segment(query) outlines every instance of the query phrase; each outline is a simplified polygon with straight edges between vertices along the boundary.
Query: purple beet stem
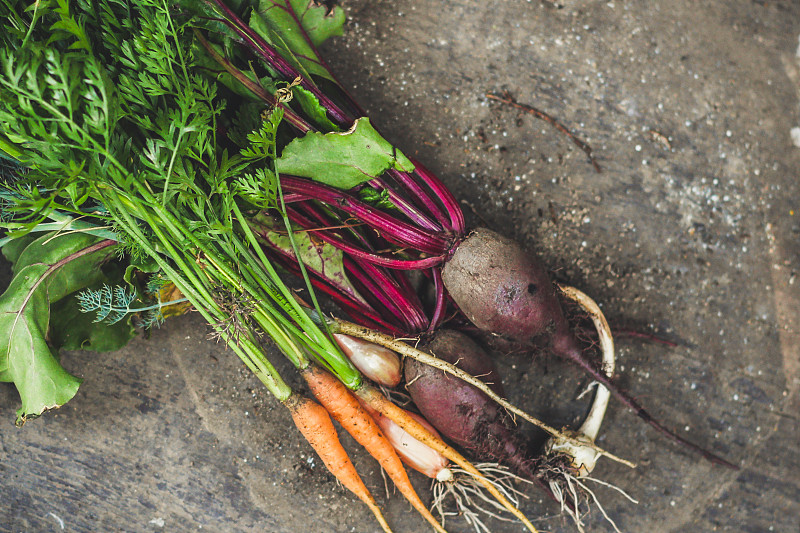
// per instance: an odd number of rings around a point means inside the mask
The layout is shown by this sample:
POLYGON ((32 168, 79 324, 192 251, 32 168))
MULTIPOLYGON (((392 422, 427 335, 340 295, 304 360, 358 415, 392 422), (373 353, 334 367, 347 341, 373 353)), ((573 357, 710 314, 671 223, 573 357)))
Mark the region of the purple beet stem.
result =
POLYGON ((648 424, 668 438, 699 454, 710 462, 738 471, 739 467, 708 451, 680 436, 657 421, 634 398, 624 391, 594 364, 585 357, 576 340, 570 333, 568 337, 564 337, 559 341, 553 343, 552 348, 556 354, 575 364, 597 381, 606 387, 618 400, 631 409, 648 424))
POLYGON ((410 224, 400 221, 389 215, 355 198, 344 191, 305 179, 282 175, 281 184, 286 192, 302 194, 308 199, 322 201, 338 208, 375 228, 383 238, 400 246, 410 247, 421 252, 432 254, 441 255, 449 250, 449 239, 445 236, 420 229, 410 224))
MULTIPOLYGON (((387 271, 375 264, 380 257, 375 255, 366 260, 359 258, 360 254, 359 250, 353 250, 349 257, 345 256, 344 264, 349 274, 368 289, 365 293, 377 301, 381 308, 389 312, 406 331, 420 331, 426 328, 427 320, 422 305, 418 297, 411 287, 404 275, 397 273, 393 270, 387 271)), ((290 207, 287 213, 291 220, 303 227, 314 227, 315 223, 290 207)), ((348 251, 349 245, 325 232, 315 232, 317 237, 328 243, 338 247, 344 251, 348 251)), ((329 221, 320 214, 315 212, 311 215, 324 225, 328 225, 329 221)), ((335 288, 336 284, 328 280, 328 284, 335 288)))
POLYGON ((439 224, 433 221, 409 201, 402 196, 380 178, 376 178, 368 183, 373 187, 387 193, 391 202, 412 221, 424 229, 436 232, 442 232, 444 228, 439 224))
POLYGON ((441 200, 447 213, 451 220, 450 229, 460 235, 465 232, 465 223, 462 211, 459 204, 451 192, 433 173, 428 170, 417 161, 412 161, 415 167, 415 172, 426 185, 431 188, 435 196, 441 200))
POLYGON ((375 252, 374 248, 364 236, 354 230, 364 223, 356 221, 354 224, 351 219, 343 220, 339 217, 333 220, 311 200, 301 198, 293 203, 292 208, 305 215, 311 221, 306 221, 302 222, 303 227, 308 230, 317 232, 322 231, 326 234, 339 235, 346 229, 345 234, 353 239, 355 244, 361 245, 366 252, 371 253, 375 252))
MULTIPOLYGON (((357 259, 377 265, 400 270, 418 270, 432 267, 441 264, 444 259, 442 256, 434 256, 413 260, 403 260, 390 258, 364 251, 360 248, 332 235, 327 231, 314 231, 316 236, 357 259)), ((317 226, 295 211, 290 209, 287 213, 292 221, 298 224, 305 229, 312 230, 317 226)))
POLYGON ((391 169, 386 173, 397 181, 401 185, 426 208, 427 211, 432 214, 441 225, 447 229, 451 229, 449 222, 440 208, 436 203, 431 196, 427 194, 419 183, 417 183, 409 173, 401 172, 395 169, 391 169))
POLYGON ((219 8, 226 18, 222 21, 241 37, 250 43, 252 49, 285 78, 289 81, 301 77, 300 85, 314 95, 339 126, 349 127, 355 119, 343 111, 312 82, 304 77, 282 57, 270 44, 265 41, 220 0, 205 0, 219 8))
MULTIPOLYGON (((370 306, 362 301, 355 298, 347 291, 332 283, 329 279, 315 273, 311 280, 316 289, 321 290, 335 301, 345 311, 353 314, 360 324, 363 320, 364 325, 370 324, 375 327, 389 331, 395 335, 399 335, 406 330, 398 328, 397 324, 388 322, 376 311, 370 306)), ((269 252, 282 264, 296 275, 300 276, 295 256, 277 248, 269 247, 269 252)))
POLYGON ((385 292, 393 306, 398 310, 399 314, 411 327, 413 331, 417 331, 424 330, 428 322, 426 317, 421 308, 413 304, 408 295, 404 293, 399 285, 385 274, 380 267, 366 263, 361 265, 368 277, 380 288, 385 292))

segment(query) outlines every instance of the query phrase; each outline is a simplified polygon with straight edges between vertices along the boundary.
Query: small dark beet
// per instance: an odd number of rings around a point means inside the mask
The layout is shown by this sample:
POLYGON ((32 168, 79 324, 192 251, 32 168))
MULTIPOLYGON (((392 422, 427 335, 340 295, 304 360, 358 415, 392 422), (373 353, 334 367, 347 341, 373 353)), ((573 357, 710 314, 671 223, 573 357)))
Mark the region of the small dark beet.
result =
POLYGON ((533 255, 529 254, 513 241, 485 228, 478 228, 460 243, 442 270, 443 282, 454 301, 470 321, 483 330, 525 342, 540 334, 567 330, 567 325, 552 283, 545 269, 533 255))
POLYGON ((493 359, 471 338, 462 332, 454 330, 439 330, 430 342, 426 345, 426 350, 441 359, 457 366, 469 374, 476 377, 485 383, 490 389, 501 397, 505 397, 505 392, 502 385, 502 381, 493 359))
MULTIPOLYGON (((449 374, 411 359, 407 359, 405 365, 406 388, 423 416, 444 436, 484 460, 490 460, 505 464, 521 475, 533 480, 535 470, 526 438, 517 429, 505 410, 478 389, 449 374)), ((459 332, 441 330, 427 348, 438 357, 455 365, 487 383, 496 392, 502 395, 499 377, 493 363, 487 354, 467 336, 459 332)))

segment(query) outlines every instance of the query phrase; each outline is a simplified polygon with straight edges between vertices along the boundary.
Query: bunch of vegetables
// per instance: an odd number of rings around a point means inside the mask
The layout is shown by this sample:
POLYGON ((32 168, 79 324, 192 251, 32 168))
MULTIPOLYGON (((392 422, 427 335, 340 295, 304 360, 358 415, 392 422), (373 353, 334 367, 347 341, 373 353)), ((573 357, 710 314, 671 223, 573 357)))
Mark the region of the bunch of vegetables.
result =
MULTIPOLYGON (((587 474, 599 454, 614 456, 594 445, 597 426, 570 435, 547 426, 505 402, 480 349, 451 332, 432 337, 428 353, 419 351, 393 337, 434 333, 444 324, 458 328, 468 324, 525 343, 542 336, 551 351, 575 363, 660 431, 717 463, 733 466, 663 427, 612 381, 613 346, 605 348, 605 366, 587 359, 562 313, 556 290, 542 266, 512 242, 484 228, 468 233, 457 201, 433 174, 385 141, 320 58, 315 46, 342 29, 343 14, 306 0, 233 1, 209 0, 50 0, 27 5, 3 0, 4 24, 0 54, 0 203, 6 236, 0 243, 15 275, 0 302, 0 381, 13 382, 21 397, 18 424, 69 401, 81 383, 58 364, 59 348, 115 349, 131 339, 136 324, 153 325, 190 305, 292 414, 295 423, 337 479, 370 507, 384 531, 391 529, 339 443, 330 415, 377 459, 402 493, 435 530, 444 530, 412 488, 400 459, 442 482, 450 482, 449 460, 489 492, 494 504, 509 511, 535 531, 503 489, 490 482, 427 423, 465 450, 504 464, 553 493, 577 517, 578 499, 566 495, 549 474, 554 459, 565 473, 587 474), (361 374, 393 387, 400 380, 400 361, 341 334, 372 340, 415 360, 404 369, 408 389, 426 420, 393 404, 361 374), (261 348, 265 334, 298 369, 321 406, 286 384, 261 348), (539 459, 516 434, 508 410, 553 433, 548 460, 539 459), (314 292, 328 294, 356 323, 325 319, 314 292), (287 271, 299 275, 308 295, 305 302, 280 277, 287 271), (443 399, 473 409, 462 417, 444 416, 443 399), (458 378, 442 381, 442 370, 458 378)), ((573 292, 570 296, 590 310, 592 302, 573 292)), ((601 419, 607 395, 595 405, 601 419)))

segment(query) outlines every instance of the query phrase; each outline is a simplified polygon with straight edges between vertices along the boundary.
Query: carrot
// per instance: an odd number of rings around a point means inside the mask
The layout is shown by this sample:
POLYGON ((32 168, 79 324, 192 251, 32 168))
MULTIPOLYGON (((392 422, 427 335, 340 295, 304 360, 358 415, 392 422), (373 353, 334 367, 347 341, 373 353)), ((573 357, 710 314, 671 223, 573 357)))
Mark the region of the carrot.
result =
POLYGON ((335 429, 326 409, 312 400, 293 392, 290 397, 282 403, 288 408, 297 427, 316 452, 330 472, 334 475, 339 482, 353 493, 370 508, 385 533, 392 533, 391 529, 383 516, 374 499, 360 477, 339 440, 335 429))
POLYGON ((315 365, 311 364, 301 371, 312 392, 333 418, 339 422, 346 431, 376 459, 403 495, 411 504, 431 525, 438 533, 447 533, 420 499, 413 487, 399 457, 376 423, 359 402, 341 382, 331 374, 315 365))
POLYGON ((517 508, 468 461, 459 453, 437 436, 433 434, 405 411, 388 400, 374 386, 364 385, 356 391, 358 398, 371 408, 392 420, 413 437, 437 451, 450 460, 460 466, 482 484, 492 496, 523 523, 531 533, 538 533, 538 531, 521 511, 517 508))

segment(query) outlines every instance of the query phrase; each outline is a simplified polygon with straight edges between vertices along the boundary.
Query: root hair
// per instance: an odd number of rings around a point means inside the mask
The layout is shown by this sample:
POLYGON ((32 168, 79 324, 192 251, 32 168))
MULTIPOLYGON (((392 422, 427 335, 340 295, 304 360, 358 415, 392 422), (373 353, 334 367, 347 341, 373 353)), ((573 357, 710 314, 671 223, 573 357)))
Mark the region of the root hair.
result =
POLYGON ((554 496, 561 506, 561 510, 571 518, 580 533, 585 533, 583 520, 594 506, 617 533, 621 533, 620 529, 606 511, 593 490, 586 482, 589 482, 615 490, 633 503, 639 502, 621 488, 611 483, 587 476, 579 477, 561 461, 554 457, 544 469, 545 478, 554 496))
MULTIPOLYGON (((514 521, 515 518, 504 514, 507 509, 485 492, 485 489, 473 474, 455 465, 449 467, 453 475, 452 481, 443 482, 434 481, 433 486, 434 497, 432 507, 439 515, 444 526, 446 517, 460 516, 479 533, 491 533, 491 529, 483 521, 487 516, 502 521, 514 521), (454 510, 446 510, 446 502, 452 497, 454 510)), ((532 483, 512 473, 507 467, 494 463, 478 463, 474 465, 487 480, 511 502, 518 508, 520 498, 528 498, 514 487, 514 482, 532 483)))

